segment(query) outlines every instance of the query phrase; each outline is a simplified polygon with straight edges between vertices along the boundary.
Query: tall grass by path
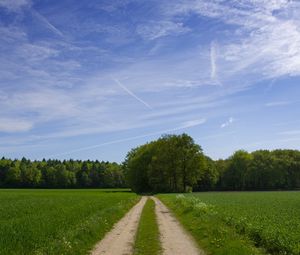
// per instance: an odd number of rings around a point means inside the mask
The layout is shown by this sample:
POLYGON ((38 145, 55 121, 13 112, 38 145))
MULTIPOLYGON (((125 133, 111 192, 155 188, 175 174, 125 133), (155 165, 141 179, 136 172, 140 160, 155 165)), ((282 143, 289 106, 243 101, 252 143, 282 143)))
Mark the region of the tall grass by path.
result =
POLYGON ((65 255, 72 254, 76 255, 87 254, 92 248, 119 219, 138 201, 139 197, 133 193, 98 190, 0 190, 0 255, 21 255, 56 254, 65 255))
POLYGON ((192 234, 198 244, 207 254, 218 255, 261 255, 266 254, 262 249, 258 249, 250 239, 240 235, 233 229, 228 226, 214 215, 216 214, 204 203, 199 203, 197 206, 184 198, 179 198, 172 194, 157 195, 171 210, 184 227, 192 234))
POLYGON ((161 246, 159 236, 159 231, 156 218, 155 209, 155 203, 152 199, 148 199, 143 209, 138 228, 134 248, 134 255, 156 255, 161 254, 161 246))
POLYGON ((273 254, 279 254, 300 255, 300 192, 294 191, 284 191, 282 192, 227 192, 223 193, 219 192, 212 195, 212 193, 195 193, 196 197, 202 201, 214 205, 219 217, 228 225, 236 229, 236 231, 251 238, 257 246, 263 247, 273 254))
MULTIPOLYGON (((213 225, 217 223, 221 226, 234 232, 242 238, 250 240, 254 245, 262 248, 271 254, 277 254, 300 255, 300 192, 288 192, 208 192, 189 194, 183 196, 169 195, 162 195, 162 199, 166 199, 166 202, 175 208, 181 206, 181 210, 175 209, 180 218, 184 221, 192 218, 196 221, 199 221, 199 229, 208 225, 213 225)), ((200 241, 212 239, 214 234, 209 231, 204 229, 207 233, 207 237, 203 237, 201 233, 195 233, 199 238, 200 241)), ((215 241, 207 245, 211 248, 217 245, 215 241)), ((227 237, 229 233, 225 232, 223 236, 227 237)), ((222 237, 220 243, 224 242, 222 237)))

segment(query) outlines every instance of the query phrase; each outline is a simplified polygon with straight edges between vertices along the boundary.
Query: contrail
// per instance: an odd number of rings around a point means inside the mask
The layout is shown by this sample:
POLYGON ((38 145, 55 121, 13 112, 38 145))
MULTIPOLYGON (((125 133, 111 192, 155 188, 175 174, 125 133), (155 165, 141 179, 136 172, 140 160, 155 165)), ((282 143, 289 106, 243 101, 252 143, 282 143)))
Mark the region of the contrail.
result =
POLYGON ((111 141, 103 143, 85 147, 58 154, 48 156, 50 158, 67 155, 74 153, 93 149, 101 147, 108 145, 120 143, 128 141, 134 140, 151 136, 155 135, 159 135, 164 133, 177 131, 180 130, 197 126, 202 124, 206 122, 206 119, 201 119, 197 120, 194 120, 186 122, 179 126, 172 129, 170 129, 162 130, 142 135, 125 138, 111 141))
POLYGON ((42 22, 53 32, 58 35, 62 37, 64 37, 63 33, 48 21, 49 20, 37 11, 36 10, 32 10, 33 15, 35 16, 42 22))
POLYGON ((218 74, 217 57, 217 46, 218 48, 217 42, 213 41, 212 40, 210 47, 210 57, 211 71, 210 75, 211 79, 213 85, 218 85, 222 86, 222 84, 219 79, 218 74))
POLYGON ((117 79, 113 78, 112 78, 117 84, 120 87, 130 95, 133 97, 148 108, 151 109, 153 109, 149 104, 140 98, 131 91, 117 79))
POLYGON ((215 80, 217 76, 217 72, 216 57, 216 44, 215 42, 211 42, 210 53, 211 70, 211 75, 210 75, 212 80, 215 80))

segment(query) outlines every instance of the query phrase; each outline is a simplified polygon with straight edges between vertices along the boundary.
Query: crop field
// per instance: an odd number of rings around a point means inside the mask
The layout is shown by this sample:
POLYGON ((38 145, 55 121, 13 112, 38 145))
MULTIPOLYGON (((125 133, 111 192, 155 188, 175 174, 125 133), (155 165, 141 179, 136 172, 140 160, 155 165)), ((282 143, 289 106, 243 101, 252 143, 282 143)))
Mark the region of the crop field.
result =
POLYGON ((207 193, 197 193, 185 195, 177 195, 171 194, 159 196, 175 213, 181 221, 191 232, 202 247, 213 254, 279 254, 300 255, 300 192, 209 192, 207 193))
POLYGON ((86 254, 93 246, 98 241, 102 238, 107 231, 111 229, 112 225, 117 221, 138 201, 139 197, 133 193, 121 190, 36 190, 0 190, 0 254, 7 255, 17 254, 19 255, 28 254, 32 255, 39 254, 86 254))

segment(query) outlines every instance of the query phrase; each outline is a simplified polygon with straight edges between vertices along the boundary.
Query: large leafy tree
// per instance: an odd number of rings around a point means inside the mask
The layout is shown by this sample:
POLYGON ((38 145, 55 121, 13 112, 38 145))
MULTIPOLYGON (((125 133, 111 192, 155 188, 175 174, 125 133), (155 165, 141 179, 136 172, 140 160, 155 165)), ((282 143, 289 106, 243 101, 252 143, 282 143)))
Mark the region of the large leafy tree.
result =
POLYGON ((183 192, 189 190, 192 186, 196 184, 201 175, 201 173, 204 169, 204 163, 205 159, 200 146, 194 143, 193 139, 185 133, 181 135, 166 135, 157 140, 133 149, 127 155, 124 165, 125 166, 129 183, 133 190, 137 192, 183 192))
POLYGON ((252 155, 245 151, 241 150, 240 150, 236 152, 229 158, 226 171, 224 172, 223 179, 223 188, 231 190, 244 190, 246 186, 246 176, 252 159, 252 155))

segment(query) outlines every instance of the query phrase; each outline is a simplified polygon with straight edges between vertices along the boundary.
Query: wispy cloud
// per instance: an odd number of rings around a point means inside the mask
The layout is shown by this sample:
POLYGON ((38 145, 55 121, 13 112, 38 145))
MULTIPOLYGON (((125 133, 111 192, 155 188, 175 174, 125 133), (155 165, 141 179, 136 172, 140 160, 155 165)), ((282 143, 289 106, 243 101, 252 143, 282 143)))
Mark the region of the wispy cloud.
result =
POLYGON ((287 131, 285 131, 278 133, 281 135, 300 135, 300 130, 291 130, 287 131))
POLYGON ((151 22, 146 24, 140 25, 137 28, 137 33, 143 37, 145 39, 153 40, 159 38, 164 37, 170 35, 174 36, 178 35, 183 34, 190 31, 189 27, 185 27, 183 23, 170 21, 154 21, 156 22, 151 22))
POLYGON ((216 57, 216 44, 215 42, 211 42, 210 50, 210 54, 211 70, 211 79, 215 79, 217 74, 216 57))
POLYGON ((57 35, 61 36, 59 37, 64 37, 64 34, 56 27, 51 23, 49 21, 46 17, 39 12, 33 9, 31 11, 34 16, 41 22, 50 30, 57 35))
POLYGON ((224 128, 232 124, 235 120, 234 118, 230 117, 226 122, 222 123, 220 127, 223 128, 224 128))
POLYGON ((192 0, 172 2, 165 7, 166 14, 172 17, 177 17, 181 15, 187 16, 192 13, 201 16, 219 20, 226 24, 238 26, 237 27, 229 43, 225 43, 220 46, 218 58, 219 65, 222 65, 222 75, 228 78, 238 75, 257 75, 256 80, 267 79, 273 79, 285 75, 300 75, 300 41, 299 20, 295 10, 300 10, 300 5, 293 1, 284 0, 282 1, 253 1, 249 0, 243 1, 210 1, 206 0, 198 1, 192 0))
POLYGON ((0 118, 0 132, 11 133, 20 132, 24 132, 28 131, 33 127, 33 123, 30 121, 18 119, 4 118, 0 118))
POLYGON ((266 107, 272 107, 281 106, 285 106, 291 104, 291 102, 287 101, 273 101, 275 102, 270 102, 265 104, 266 107))
POLYGON ((220 84, 218 77, 217 71, 217 42, 213 41, 212 40, 210 47, 210 58, 211 70, 210 75, 212 82, 214 82, 218 84, 220 84))
POLYGON ((90 146, 85 147, 58 154, 50 155, 49 158, 53 158, 68 155, 79 152, 83 151, 90 150, 109 145, 114 144, 130 141, 148 137, 170 133, 190 128, 204 124, 207 121, 204 119, 200 119, 198 120, 193 120, 185 122, 178 126, 174 128, 167 129, 149 133, 141 135, 129 137, 121 139, 114 140, 107 142, 90 146))
POLYGON ((11 11, 17 12, 21 10, 22 8, 31 6, 31 0, 1 0, 0 3, 0 7, 3 7, 11 11))
POLYGON ((131 96, 141 103, 149 109, 153 109, 149 104, 139 97, 134 93, 130 90, 122 83, 118 80, 119 79, 114 78, 113 79, 119 87, 120 87, 125 91, 131 96))
MULTIPOLYGON (((280 85, 286 78, 293 79, 300 74, 300 4, 295 1, 281 0, 276 1, 196 0, 150 1, 142 5, 136 0, 119 0, 102 3, 93 0, 82 8, 81 2, 63 1, 55 1, 49 5, 42 1, 36 4, 23 0, 0 0, 0 14, 9 12, 0 23, 0 106, 0 119, 6 120, 1 127, 1 141, 5 140, 7 144, 37 143, 49 139, 55 142, 61 139, 82 141, 81 136, 102 136, 122 131, 148 134, 146 130, 160 130, 181 123, 186 126, 196 124, 198 116, 216 121, 225 129, 235 121, 227 115, 238 116, 238 112, 249 108, 245 90, 256 84, 266 87, 271 79, 280 85), (231 97, 242 91, 239 97, 231 97), (19 121, 15 126, 11 119, 19 121)), ((284 86, 273 86, 268 102, 259 96, 251 108, 259 107, 261 111, 271 111, 276 109, 260 107, 288 106, 289 91, 280 99, 272 94, 284 86)), ((276 120, 285 123, 292 114, 276 120)), ((296 92, 291 98, 291 102, 296 102, 296 92)), ((261 91, 258 87, 249 97, 261 91)), ((297 115, 297 108, 293 107, 293 116, 297 115)), ((294 129, 292 125, 285 125, 286 129, 294 129)), ((259 118, 264 113, 258 113, 259 118)))

